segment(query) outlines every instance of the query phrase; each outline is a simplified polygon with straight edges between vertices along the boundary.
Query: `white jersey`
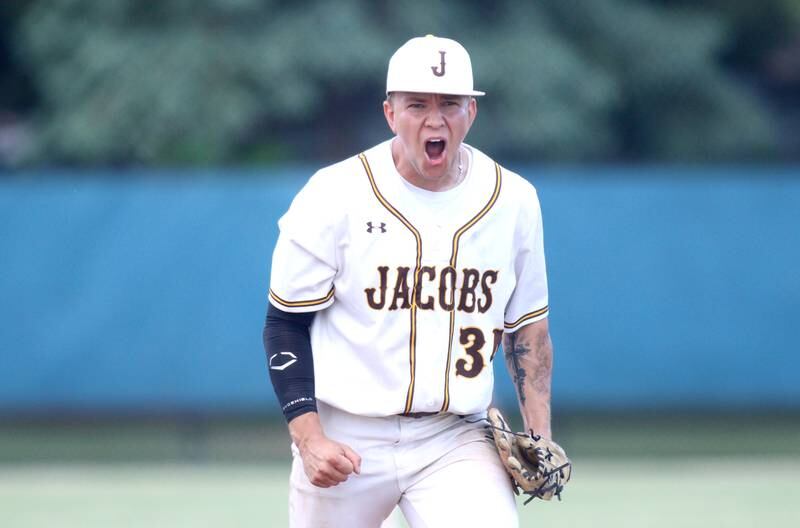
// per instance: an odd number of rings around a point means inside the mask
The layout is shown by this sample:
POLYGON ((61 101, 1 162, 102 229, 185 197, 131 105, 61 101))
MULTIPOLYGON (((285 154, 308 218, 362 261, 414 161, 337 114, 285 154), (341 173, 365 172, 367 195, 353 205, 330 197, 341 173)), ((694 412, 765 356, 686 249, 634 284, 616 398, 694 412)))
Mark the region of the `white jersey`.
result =
POLYGON ((464 144, 471 161, 465 179, 454 189, 436 193, 411 186, 395 169, 389 140, 367 151, 317 172, 297 195, 286 214, 279 220, 280 234, 273 256, 269 300, 279 309, 289 312, 318 311, 311 328, 316 399, 356 415, 373 416, 444 411, 464 415, 485 411, 491 401, 493 386, 492 363, 503 335, 548 315, 548 299, 540 208, 535 188, 521 177, 504 169, 478 150, 464 144))

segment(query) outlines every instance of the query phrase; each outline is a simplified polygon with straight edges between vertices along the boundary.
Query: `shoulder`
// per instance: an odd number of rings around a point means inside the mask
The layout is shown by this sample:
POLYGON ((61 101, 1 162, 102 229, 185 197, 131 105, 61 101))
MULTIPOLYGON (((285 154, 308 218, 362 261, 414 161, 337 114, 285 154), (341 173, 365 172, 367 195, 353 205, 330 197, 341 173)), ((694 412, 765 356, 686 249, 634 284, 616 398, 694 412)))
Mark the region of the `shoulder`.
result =
MULTIPOLYGON (((294 225, 306 223, 308 215, 314 215, 317 225, 341 226, 353 209, 367 202, 371 189, 360 153, 321 168, 313 173, 293 199, 289 209, 279 223, 282 229, 289 229, 294 225)), ((377 158, 387 147, 382 143, 366 151, 377 158)))
POLYGON ((352 202, 352 197, 362 191, 366 181, 365 170, 359 155, 353 155, 343 160, 321 168, 311 175, 298 194, 294 199, 324 210, 336 209, 339 205, 352 202))
POLYGON ((382 165, 387 159, 391 160, 391 140, 386 140, 358 154, 353 155, 343 160, 319 169, 309 180, 308 185, 340 194, 346 194, 353 191, 351 185, 357 185, 363 182, 367 165, 382 165))
POLYGON ((507 169, 503 169, 503 176, 506 187, 505 197, 510 202, 517 205, 520 209, 534 213, 538 213, 540 206, 538 193, 536 188, 530 181, 516 173, 507 169))
POLYGON ((330 197, 348 193, 348 188, 360 177, 363 170, 358 156, 351 156, 351 157, 319 169, 310 177, 304 188, 318 193, 322 193, 330 197))
POLYGON ((501 185, 499 200, 504 207, 518 208, 522 210, 529 210, 538 211, 539 205, 538 193, 534 185, 528 180, 517 173, 502 166, 490 157, 474 147, 468 147, 472 150, 474 167, 479 172, 485 175, 490 172, 497 177, 498 171, 501 185))

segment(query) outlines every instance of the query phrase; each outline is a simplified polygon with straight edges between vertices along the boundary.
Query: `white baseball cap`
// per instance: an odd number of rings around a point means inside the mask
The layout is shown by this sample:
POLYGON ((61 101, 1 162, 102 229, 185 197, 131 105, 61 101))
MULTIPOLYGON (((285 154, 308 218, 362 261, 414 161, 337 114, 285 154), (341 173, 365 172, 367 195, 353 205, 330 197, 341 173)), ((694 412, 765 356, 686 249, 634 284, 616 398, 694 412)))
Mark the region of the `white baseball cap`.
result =
POLYGON ((393 92, 435 93, 440 94, 478 96, 486 94, 473 89, 473 77, 470 57, 465 48, 454 40, 427 35, 428 36, 412 38, 395 52, 389 61, 386 90, 387 94, 393 92))

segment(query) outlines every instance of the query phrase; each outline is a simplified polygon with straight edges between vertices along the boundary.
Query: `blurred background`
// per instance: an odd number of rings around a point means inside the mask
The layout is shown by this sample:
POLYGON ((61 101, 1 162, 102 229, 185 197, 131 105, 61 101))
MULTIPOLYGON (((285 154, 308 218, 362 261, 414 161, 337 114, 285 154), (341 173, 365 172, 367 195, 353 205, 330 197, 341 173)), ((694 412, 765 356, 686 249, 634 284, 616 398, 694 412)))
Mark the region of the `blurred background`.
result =
MULTIPOLYGON (((286 526, 289 439, 267 376, 261 338, 276 222, 313 171, 390 138, 381 110, 387 58, 410 37, 429 33, 458 39, 472 54, 476 88, 487 92, 467 141, 531 181, 539 189, 544 215, 555 360, 553 399, 555 436, 574 458, 577 470, 561 504, 531 504, 522 511, 523 525, 552 522, 565 526, 787 526, 800 524, 800 346, 796 329, 800 313, 800 8, 798 0, 580 0, 421 2, 227 0, 139 2, 132 0, 5 0, 0 7, 0 514, 3 526, 286 526)), ((497 405, 515 413, 515 395, 502 362, 495 362, 497 405)))

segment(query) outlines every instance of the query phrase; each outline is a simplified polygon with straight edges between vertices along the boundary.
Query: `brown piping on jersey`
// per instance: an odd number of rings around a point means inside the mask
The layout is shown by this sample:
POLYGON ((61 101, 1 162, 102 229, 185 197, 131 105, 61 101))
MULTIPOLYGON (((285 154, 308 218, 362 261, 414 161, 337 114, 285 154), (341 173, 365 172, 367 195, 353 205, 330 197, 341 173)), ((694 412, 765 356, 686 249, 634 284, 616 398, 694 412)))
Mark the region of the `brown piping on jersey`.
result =
MULTIPOLYGON (((418 287, 422 256, 422 243, 419 231, 393 206, 383 197, 378 188, 365 154, 361 153, 358 157, 361 161, 366 173, 373 192, 380 203, 408 229, 414 236, 416 240, 416 264, 413 283, 412 292, 416 292, 418 287)), ((412 296, 410 316, 409 358, 410 378, 404 410, 404 414, 409 414, 412 409, 415 385, 416 351, 416 333, 417 307, 416 296, 412 296)))
MULTIPOLYGON (((453 239, 450 267, 456 270, 459 242, 462 235, 484 217, 496 202, 501 190, 502 182, 502 172, 499 164, 495 162, 496 179, 494 191, 492 195, 484 207, 469 221, 455 232, 453 239)), ((443 404, 440 411, 445 413, 448 409, 450 400, 449 389, 450 368, 452 353, 452 346, 454 334, 455 314, 455 310, 450 310, 450 328, 445 376, 445 384, 443 404)), ((455 288, 452 292, 454 305, 455 288)))
POLYGON ((504 323, 504 328, 507 330, 513 330, 523 322, 536 317, 543 315, 549 311, 549 305, 542 308, 524 315, 512 323, 504 323))
POLYGON ((271 289, 269 291, 269 296, 276 302, 282 306, 290 308, 315 306, 323 304, 330 300, 334 294, 335 288, 331 286, 331 289, 327 295, 321 298, 303 301, 288 301, 281 298, 271 289))

